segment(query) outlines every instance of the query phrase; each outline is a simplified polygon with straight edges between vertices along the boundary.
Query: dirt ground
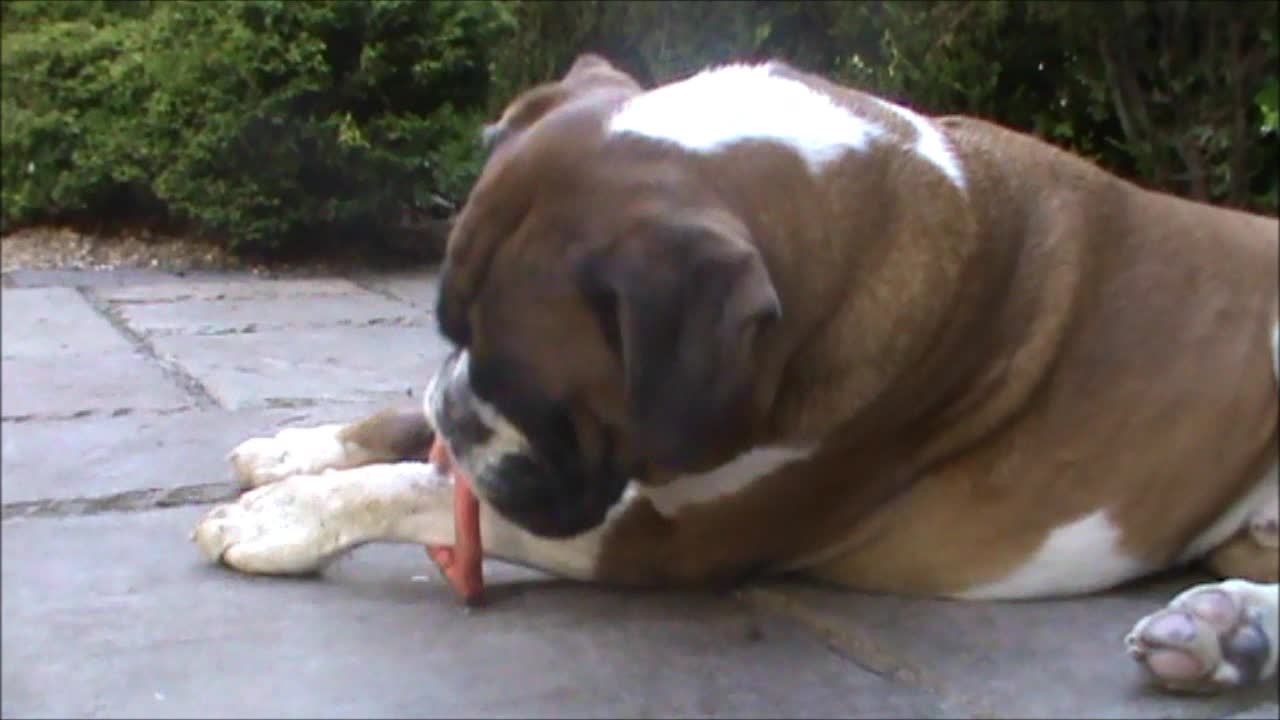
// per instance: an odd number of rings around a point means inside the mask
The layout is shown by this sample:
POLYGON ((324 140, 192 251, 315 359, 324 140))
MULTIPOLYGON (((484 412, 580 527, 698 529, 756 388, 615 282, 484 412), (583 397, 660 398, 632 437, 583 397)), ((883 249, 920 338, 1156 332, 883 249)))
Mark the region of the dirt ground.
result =
POLYGON ((105 270, 150 268, 171 270, 222 269, 246 269, 242 261, 229 256, 221 246, 191 238, 154 236, 149 233, 142 235, 95 236, 67 227, 37 227, 21 229, 0 238, 0 270, 7 272, 18 270, 81 269, 105 270))
POLYGON ((229 253, 221 244, 197 237, 161 234, 146 230, 97 233, 67 226, 39 226, 19 229, 0 237, 0 272, 7 273, 17 270, 92 270, 153 269, 174 272, 201 271, 246 271, 258 274, 290 274, 313 275, 328 274, 360 268, 423 266, 434 264, 443 244, 443 237, 428 239, 422 249, 406 253, 369 255, 359 249, 299 260, 265 260, 241 258, 229 253))

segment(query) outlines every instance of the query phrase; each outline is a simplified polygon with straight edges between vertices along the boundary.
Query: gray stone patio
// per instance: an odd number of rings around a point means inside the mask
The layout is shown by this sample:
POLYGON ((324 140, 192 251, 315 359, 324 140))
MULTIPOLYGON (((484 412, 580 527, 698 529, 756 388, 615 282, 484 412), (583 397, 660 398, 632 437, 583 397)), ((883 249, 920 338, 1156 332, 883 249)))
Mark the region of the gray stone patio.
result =
POLYGON ((850 594, 807 585, 773 583, 723 592, 626 594, 561 582, 497 562, 486 568, 494 602, 482 611, 463 612, 418 547, 363 547, 316 579, 290 580, 244 577, 204 563, 186 536, 209 504, 235 496, 224 455, 237 441, 284 427, 347 420, 416 395, 446 351, 431 319, 432 273, 271 280, 248 275, 131 272, 18 272, 5 276, 3 294, 3 442, 2 709, 3 717, 731 717, 1277 717, 1275 688, 1212 699, 1166 697, 1146 689, 1120 643, 1131 624, 1198 576, 1165 577, 1097 597, 1040 603, 963 604, 850 594))

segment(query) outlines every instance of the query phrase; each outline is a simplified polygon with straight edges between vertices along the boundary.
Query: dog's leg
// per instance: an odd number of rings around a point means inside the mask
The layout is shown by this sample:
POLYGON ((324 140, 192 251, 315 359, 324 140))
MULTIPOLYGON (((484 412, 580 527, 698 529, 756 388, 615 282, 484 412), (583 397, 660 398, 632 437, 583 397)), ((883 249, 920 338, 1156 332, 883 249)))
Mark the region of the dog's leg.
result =
MULTIPOLYGON (((374 542, 447 545, 454 543, 453 481, 426 462, 375 463, 345 470, 331 470, 315 475, 296 475, 246 493, 236 501, 215 507, 198 524, 192 536, 205 557, 245 573, 279 575, 306 574, 321 570, 330 562, 358 545, 374 542)), ((548 540, 531 535, 482 505, 481 512, 482 543, 486 556, 500 558, 569 579, 593 580, 603 527, 566 540, 548 540)))
POLYGON ((1280 531, 1277 526, 1280 502, 1273 488, 1250 518, 1247 526, 1204 558, 1207 567, 1226 580, 1195 586, 1178 595, 1165 608, 1140 620, 1125 640, 1131 655, 1141 664, 1156 683, 1172 691, 1209 693, 1262 682, 1275 676, 1280 644, 1280 585, 1276 584, 1280 557, 1280 531))
POLYGON ((271 437, 255 437, 240 443, 228 456, 238 483, 245 489, 261 487, 297 475, 314 475, 329 469, 348 469, 375 463, 391 463, 409 460, 425 460, 433 438, 433 431, 421 408, 412 406, 404 408, 389 408, 356 422, 284 429, 271 437))
POLYGON ((431 520, 421 525, 434 532, 420 541, 447 544, 453 542, 452 483, 430 464, 417 462, 371 464, 345 470, 330 470, 314 475, 294 475, 247 492, 236 501, 215 507, 200 520, 192 536, 205 557, 250 574, 303 574, 317 571, 352 548, 368 542, 395 540, 403 534, 398 524, 408 516, 421 515, 431 520))
MULTIPOLYGON (((1230 536, 1201 559, 1207 568, 1225 580, 1195 586, 1178 595, 1165 608, 1140 620, 1125 639, 1130 653, 1146 670, 1154 682, 1171 691, 1210 693, 1269 680, 1276 675, 1280 645, 1280 464, 1270 467, 1257 488, 1223 516, 1220 529, 1230 536)), ((1280 390, 1280 321, 1273 320, 1270 347, 1276 381, 1280 390)), ((1210 529, 1209 535, 1215 542, 1219 529, 1210 529)))

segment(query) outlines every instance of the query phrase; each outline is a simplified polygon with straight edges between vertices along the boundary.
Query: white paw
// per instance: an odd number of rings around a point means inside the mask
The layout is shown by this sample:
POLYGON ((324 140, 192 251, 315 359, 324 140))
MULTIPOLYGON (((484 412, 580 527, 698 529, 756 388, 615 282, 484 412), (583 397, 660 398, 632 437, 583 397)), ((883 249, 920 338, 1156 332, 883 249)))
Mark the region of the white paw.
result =
POLYGON ((238 482, 245 489, 262 487, 296 475, 315 475, 327 469, 342 469, 356 466, 369 460, 357 445, 342 441, 340 433, 345 426, 340 424, 329 424, 320 426, 283 429, 273 437, 256 437, 241 443, 227 455, 238 482))
POLYGON ((322 568, 350 544, 333 518, 327 491, 320 477, 298 476, 245 493, 235 502, 216 506, 201 519, 191 537, 209 561, 219 562, 245 573, 283 575, 312 573, 322 568))
POLYGON ((1274 671, 1277 648, 1276 625, 1276 586, 1256 584, 1240 580, 1227 580, 1193 587, 1177 596, 1164 608, 1140 620, 1125 639, 1129 654, 1142 666, 1153 681, 1165 689, 1176 692, 1209 693, 1254 684, 1267 677, 1274 671))

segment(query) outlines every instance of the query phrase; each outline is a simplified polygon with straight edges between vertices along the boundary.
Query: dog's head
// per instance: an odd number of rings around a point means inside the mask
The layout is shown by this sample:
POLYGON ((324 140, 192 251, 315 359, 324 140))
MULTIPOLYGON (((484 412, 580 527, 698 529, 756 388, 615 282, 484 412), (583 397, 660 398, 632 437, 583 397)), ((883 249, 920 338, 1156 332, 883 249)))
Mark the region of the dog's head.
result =
POLYGON ((599 57, 585 56, 559 82, 535 88, 516 99, 487 133, 493 151, 452 231, 442 272, 437 314, 442 333, 459 348, 436 377, 428 402, 433 418, 482 497, 512 521, 541 536, 570 536, 600 524, 631 478, 645 483, 725 459, 740 449, 747 426, 755 343, 763 327, 780 317, 779 299, 745 225, 727 210, 695 164, 670 146, 608 133, 609 118, 626 100, 643 92, 633 80, 599 57))

